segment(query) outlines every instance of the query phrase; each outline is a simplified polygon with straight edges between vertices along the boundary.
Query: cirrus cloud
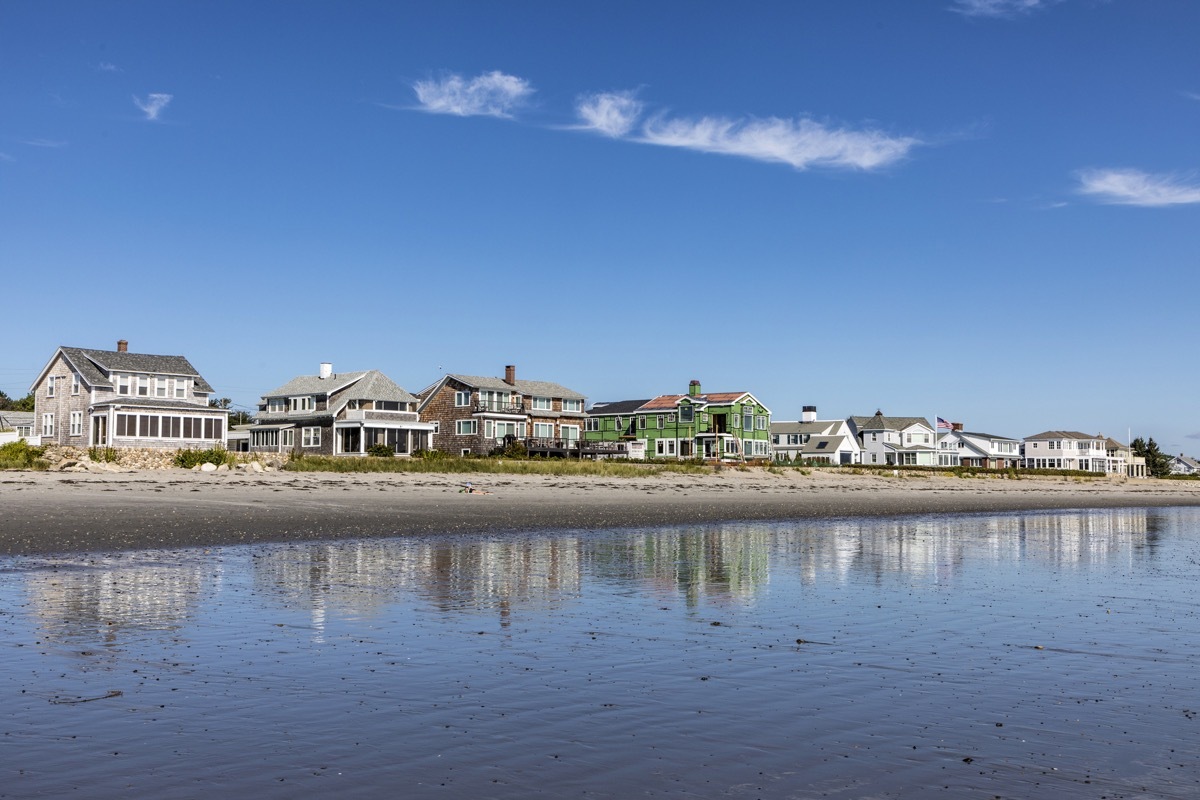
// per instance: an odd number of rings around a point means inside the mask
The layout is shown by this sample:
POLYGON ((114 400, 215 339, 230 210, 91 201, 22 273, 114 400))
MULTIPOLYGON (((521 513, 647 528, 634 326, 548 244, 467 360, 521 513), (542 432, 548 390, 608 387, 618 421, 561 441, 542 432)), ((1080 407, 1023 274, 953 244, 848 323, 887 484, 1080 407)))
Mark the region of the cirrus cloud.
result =
POLYGON ((1048 4, 1047 0, 955 0, 954 5, 950 6, 950 10, 971 17, 1012 17, 1028 13, 1044 7, 1048 4))
POLYGON ((583 96, 577 101, 576 112, 582 123, 578 129, 591 130, 615 138, 620 138, 629 134, 642 114, 643 104, 635 98, 633 92, 609 92, 583 96))
POLYGON ((800 170, 816 167, 848 168, 866 170, 879 168, 904 158, 921 141, 911 137, 895 137, 876 130, 853 130, 827 126, 809 118, 789 119, 776 118, 735 120, 718 117, 704 117, 697 119, 669 119, 661 116, 650 120, 643 126, 641 140, 648 143, 786 164, 800 170))
POLYGON ((808 118, 784 119, 775 117, 735 119, 712 116, 695 118, 669 117, 664 114, 654 115, 637 127, 645 106, 630 92, 610 92, 584 96, 577 101, 576 112, 580 122, 574 129, 593 131, 610 137, 637 142, 747 158, 760 161, 786 164, 800 170, 816 167, 848 168, 866 170, 876 169, 901 159, 922 142, 914 137, 892 136, 877 130, 856 130, 829 126, 808 118))
POLYGON ((1200 184, 1193 175, 1187 179, 1174 174, 1154 174, 1135 169, 1085 169, 1078 173, 1079 183, 1078 192, 1095 198, 1103 203, 1152 207, 1200 203, 1200 184))
POLYGON ((144 101, 136 96, 133 97, 133 102, 145 115, 145 119, 149 121, 157 121, 161 112, 173 99, 173 95, 164 93, 149 93, 144 101))
POLYGON ((456 74, 450 74, 438 80, 417 81, 413 86, 422 110, 432 113, 449 114, 459 116, 489 116, 510 118, 514 110, 525 102, 535 91, 526 80, 496 70, 467 80, 456 74))

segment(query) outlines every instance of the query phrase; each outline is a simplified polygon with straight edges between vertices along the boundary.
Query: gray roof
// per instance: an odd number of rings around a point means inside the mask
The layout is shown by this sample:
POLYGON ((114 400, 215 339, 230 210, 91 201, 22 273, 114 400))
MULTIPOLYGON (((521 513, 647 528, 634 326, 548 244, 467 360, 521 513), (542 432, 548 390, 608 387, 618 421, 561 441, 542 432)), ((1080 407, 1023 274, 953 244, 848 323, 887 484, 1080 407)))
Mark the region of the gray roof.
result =
POLYGON ((1104 439, 1105 437, 1098 435, 1088 434, 1076 431, 1046 431, 1035 435, 1026 437, 1025 441, 1034 440, 1080 439, 1104 439))
POLYGON ((822 435, 842 424, 841 420, 819 420, 810 422, 778 422, 772 421, 770 425, 770 433, 775 434, 799 434, 822 435))
POLYGON ((35 416, 33 412, 28 412, 8 410, 2 410, 0 413, 0 427, 12 427, 33 425, 35 416))
POLYGON ((148 373, 193 377, 196 392, 206 393, 214 390, 185 357, 176 355, 156 355, 116 351, 98 350, 61 346, 59 349, 88 385, 106 384, 111 383, 111 376, 113 372, 148 373))
POLYGON ((148 397, 113 396, 94 404, 96 408, 116 406, 171 410, 212 413, 233 413, 229 410, 217 408, 202 404, 185 401, 148 397))
POLYGON ((549 382, 518 379, 511 384, 500 378, 454 374, 448 374, 449 377, 474 388, 501 391, 510 391, 515 390, 523 395, 555 398, 584 400, 586 396, 555 383, 549 382))
POLYGON ((347 389, 342 399, 377 400, 410 403, 418 402, 416 398, 378 370, 358 371, 360 372, 337 373, 323 379, 316 375, 306 375, 298 376, 282 386, 261 396, 265 398, 307 395, 332 395, 347 389))
POLYGON ((962 435, 967 436, 972 436, 985 439, 1018 442, 1021 441, 1010 437, 980 432, 957 431, 962 435))
POLYGON ((850 419, 859 430, 901 430, 916 424, 921 424, 933 430, 933 426, 924 417, 890 417, 878 413, 871 417, 862 416, 852 416, 850 419))
POLYGON ((588 410, 588 414, 594 416, 605 415, 628 414, 634 413, 644 405, 649 402, 649 398, 640 400, 631 400, 600 402, 594 403, 588 410))
POLYGON ((802 454, 820 454, 836 452, 840 449, 846 441, 848 437, 840 435, 835 436, 813 436, 802 450, 802 454))

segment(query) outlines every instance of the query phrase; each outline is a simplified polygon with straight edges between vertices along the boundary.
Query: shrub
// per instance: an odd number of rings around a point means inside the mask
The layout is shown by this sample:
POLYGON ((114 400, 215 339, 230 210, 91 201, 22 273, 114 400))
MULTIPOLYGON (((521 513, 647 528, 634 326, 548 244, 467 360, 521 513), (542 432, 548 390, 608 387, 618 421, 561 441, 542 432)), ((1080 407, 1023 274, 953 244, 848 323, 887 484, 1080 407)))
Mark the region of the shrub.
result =
POLYGON ((378 443, 370 446, 366 449, 366 454, 373 457, 390 458, 394 456, 394 449, 386 444, 378 443))
POLYGON ((236 456, 222 447, 215 447, 207 450, 182 449, 176 452, 174 459, 176 466, 186 469, 190 469, 200 464, 211 463, 216 465, 227 464, 231 465, 236 462, 236 456))
POLYGON ((95 462, 117 463, 119 459, 118 451, 114 448, 108 447, 89 447, 88 452, 89 458, 95 462))
POLYGON ((0 469, 46 470, 49 464, 42 458, 44 454, 44 448, 31 446, 23 438, 0 446, 0 469))

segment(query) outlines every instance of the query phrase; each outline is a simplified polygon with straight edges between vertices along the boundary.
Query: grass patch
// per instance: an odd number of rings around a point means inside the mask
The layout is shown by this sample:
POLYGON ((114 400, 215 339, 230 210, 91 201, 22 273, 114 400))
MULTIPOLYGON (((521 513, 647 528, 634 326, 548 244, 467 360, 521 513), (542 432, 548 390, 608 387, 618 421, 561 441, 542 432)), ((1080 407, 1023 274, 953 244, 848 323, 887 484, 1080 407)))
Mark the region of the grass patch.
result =
POLYGON ((375 473, 500 474, 518 474, 564 476, 642 477, 666 473, 687 474, 711 474, 711 467, 691 462, 649 463, 612 460, 585 461, 562 459, 465 458, 440 454, 436 457, 422 458, 330 457, 306 455, 291 458, 284 466, 284 470, 300 472, 375 473))

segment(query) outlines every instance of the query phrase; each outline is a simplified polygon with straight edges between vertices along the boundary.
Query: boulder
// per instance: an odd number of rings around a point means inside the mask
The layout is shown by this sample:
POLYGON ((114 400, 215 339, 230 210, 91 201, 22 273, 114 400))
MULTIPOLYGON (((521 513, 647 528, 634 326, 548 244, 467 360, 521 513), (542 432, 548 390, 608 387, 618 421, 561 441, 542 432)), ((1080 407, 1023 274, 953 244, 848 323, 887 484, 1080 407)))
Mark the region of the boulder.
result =
POLYGON ((218 468, 216 465, 209 462, 207 462, 199 466, 200 471, 205 472, 215 472, 218 468))

